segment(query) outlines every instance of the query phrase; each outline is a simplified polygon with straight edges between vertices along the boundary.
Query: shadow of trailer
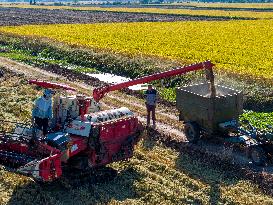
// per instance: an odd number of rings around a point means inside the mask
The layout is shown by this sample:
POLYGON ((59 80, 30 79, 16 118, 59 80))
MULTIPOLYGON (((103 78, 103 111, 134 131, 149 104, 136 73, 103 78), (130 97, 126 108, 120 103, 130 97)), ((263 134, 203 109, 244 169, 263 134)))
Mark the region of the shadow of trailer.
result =
POLYGON ((249 122, 245 121, 239 123, 239 117, 243 112, 243 93, 233 89, 219 85, 213 85, 209 83, 204 83, 181 87, 176 89, 176 105, 179 112, 179 120, 184 122, 184 128, 185 134, 189 142, 196 143, 200 138, 205 136, 211 139, 219 139, 225 143, 236 145, 234 144, 240 145, 246 149, 248 157, 250 158, 255 165, 264 165, 273 153, 272 138, 270 137, 271 133, 261 134, 249 122), (211 91, 212 86, 215 90, 214 96, 211 91))

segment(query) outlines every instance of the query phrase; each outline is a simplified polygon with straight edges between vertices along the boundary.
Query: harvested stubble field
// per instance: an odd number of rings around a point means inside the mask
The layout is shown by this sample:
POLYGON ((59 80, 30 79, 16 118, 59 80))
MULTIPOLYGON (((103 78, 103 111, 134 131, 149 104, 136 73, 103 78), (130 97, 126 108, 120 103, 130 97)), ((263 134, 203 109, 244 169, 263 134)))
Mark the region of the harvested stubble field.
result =
POLYGON ((211 9, 210 8, 202 9, 175 9, 153 8, 102 8, 92 7, 88 7, 80 10, 99 10, 104 11, 125 12, 134 12, 141 13, 168 14, 185 15, 209 17, 224 17, 232 19, 240 18, 267 19, 272 19, 273 17, 273 11, 263 12, 241 11, 237 11, 235 10, 231 11, 211 9))
MULTIPOLYGON (((30 178, 10 173, 4 170, 0 170, 0 188, 1 192, 0 197, 0 203, 12 205, 45 204, 113 204, 273 204, 273 198, 265 193, 255 184, 247 179, 233 168, 234 165, 227 165, 219 166, 219 164, 206 158, 203 159, 192 155, 169 148, 157 141, 153 140, 153 133, 146 132, 143 136, 144 138, 137 147, 134 157, 129 161, 112 164, 111 167, 118 171, 117 177, 108 182, 96 184, 84 184, 77 188, 70 188, 64 185, 63 181, 45 185, 35 183, 30 178)), ((2 69, 4 75, 0 79, 1 95, 0 102, 1 104, 0 111, 2 119, 8 119, 12 120, 19 119, 23 121, 27 119, 31 113, 31 106, 33 99, 37 97, 41 92, 30 86, 26 82, 26 78, 23 74, 10 73, 2 69), (17 105, 16 109, 13 108, 17 105)))
POLYGON ((235 10, 230 11, 230 10, 218 9, 202 8, 198 9, 194 8, 186 8, 180 9, 172 8, 174 9, 158 8, 153 7, 149 8, 139 7, 136 8, 122 7, 84 7, 58 6, 44 6, 22 5, 10 5, 4 7, 32 8, 35 9, 47 9, 52 10, 57 9, 61 10, 65 9, 70 10, 95 11, 121 12, 138 13, 162 14, 177 15, 183 15, 195 17, 210 17, 230 19, 241 19, 239 18, 248 19, 273 19, 273 11, 269 10, 270 11, 258 11, 260 12, 245 10, 247 11, 235 10))
POLYGON ((229 18, 221 17, 218 18, 214 17, 208 17, 185 15, 172 15, 145 13, 121 12, 99 11, 92 10, 88 11, 75 10, 55 9, 45 9, 23 8, 6 8, 0 7, 0 26, 17 25, 40 24, 65 24, 84 23, 123 22, 156 22, 189 21, 200 21, 225 20, 229 20, 229 18))
MULTIPOLYGON (((127 6, 127 5, 123 6, 121 5, 115 7, 119 7, 140 8, 156 8, 177 9, 181 9, 202 10, 215 10, 234 11, 241 11, 268 12, 272 12, 273 10, 273 4, 271 3, 260 3, 255 4, 255 3, 250 4, 242 3, 212 3, 208 4, 204 3, 197 3, 191 2, 193 3, 171 3, 161 4, 135 5, 131 5, 127 6)), ((104 5, 100 7, 109 7, 109 5, 104 5)))

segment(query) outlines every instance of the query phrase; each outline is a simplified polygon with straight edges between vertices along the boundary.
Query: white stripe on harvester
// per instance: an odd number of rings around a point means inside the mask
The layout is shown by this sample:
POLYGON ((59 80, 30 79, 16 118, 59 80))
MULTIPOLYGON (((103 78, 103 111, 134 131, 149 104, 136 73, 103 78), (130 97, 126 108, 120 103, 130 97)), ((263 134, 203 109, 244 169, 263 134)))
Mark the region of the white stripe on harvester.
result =
POLYGON ((62 137, 64 135, 58 135, 52 140, 55 141, 56 141, 62 137))

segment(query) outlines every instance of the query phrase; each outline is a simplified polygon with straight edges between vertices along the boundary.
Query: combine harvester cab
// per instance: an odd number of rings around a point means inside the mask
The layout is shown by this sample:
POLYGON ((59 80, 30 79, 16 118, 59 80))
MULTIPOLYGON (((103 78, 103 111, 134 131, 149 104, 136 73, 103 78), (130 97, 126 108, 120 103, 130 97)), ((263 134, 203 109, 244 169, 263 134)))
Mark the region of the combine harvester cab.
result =
POLYGON ((29 126, 24 124, 20 124, 11 122, 1 122, 0 141, 0 163, 10 170, 14 172, 21 173, 32 177, 37 180, 44 181, 51 181, 61 176, 62 175, 61 162, 61 152, 58 150, 45 144, 39 142, 38 144, 31 143, 32 136, 35 131, 29 126))

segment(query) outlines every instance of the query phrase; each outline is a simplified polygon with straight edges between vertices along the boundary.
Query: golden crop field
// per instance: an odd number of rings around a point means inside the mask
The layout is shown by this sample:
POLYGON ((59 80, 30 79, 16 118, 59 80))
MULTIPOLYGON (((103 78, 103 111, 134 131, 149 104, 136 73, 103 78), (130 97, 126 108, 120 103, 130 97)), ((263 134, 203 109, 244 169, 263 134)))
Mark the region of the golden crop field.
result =
MULTIPOLYGON (((261 9, 268 8, 273 8, 273 3, 221 3, 217 2, 215 3, 209 2, 211 3, 193 2, 188 2, 186 3, 169 3, 153 4, 149 4, 149 6, 164 6, 168 5, 175 6, 177 5, 187 7, 192 6, 197 7, 220 8, 260 8, 258 9, 263 8, 261 9)), ((12 4, 3 2, 2 1, 0 5, 9 6, 29 6, 31 5, 23 3, 17 4, 12 4)), ((143 6, 147 6, 144 4, 140 5, 143 6)), ((35 5, 33 6, 30 7, 38 7, 35 5)), ((51 4, 46 4, 49 5, 51 4)))
POLYGON ((235 11, 213 10, 206 10, 208 9, 203 10, 181 9, 175 9, 153 8, 126 8, 118 7, 114 8, 98 7, 82 7, 60 6, 44 6, 26 5, 22 4, 24 5, 2 5, 2 7, 17 7, 21 8, 52 9, 65 9, 80 10, 101 11, 123 12, 149 13, 164 14, 176 14, 181 15, 202 16, 224 17, 238 18, 239 17, 247 18, 266 19, 272 19, 273 17, 273 12, 265 12, 243 11, 235 11))
POLYGON ((231 73, 244 75, 270 80, 273 78, 273 63, 272 59, 273 53, 273 20, 262 20, 254 21, 205 22, 193 22, 137 23, 119 23, 101 24, 51 25, 7 27, 1 27, 0 31, 5 32, 22 35, 32 35, 38 37, 44 37, 71 44, 103 49, 110 49, 114 52, 121 52, 136 55, 149 55, 163 57, 176 60, 191 62, 197 62, 209 59, 216 64, 218 69, 231 73))

